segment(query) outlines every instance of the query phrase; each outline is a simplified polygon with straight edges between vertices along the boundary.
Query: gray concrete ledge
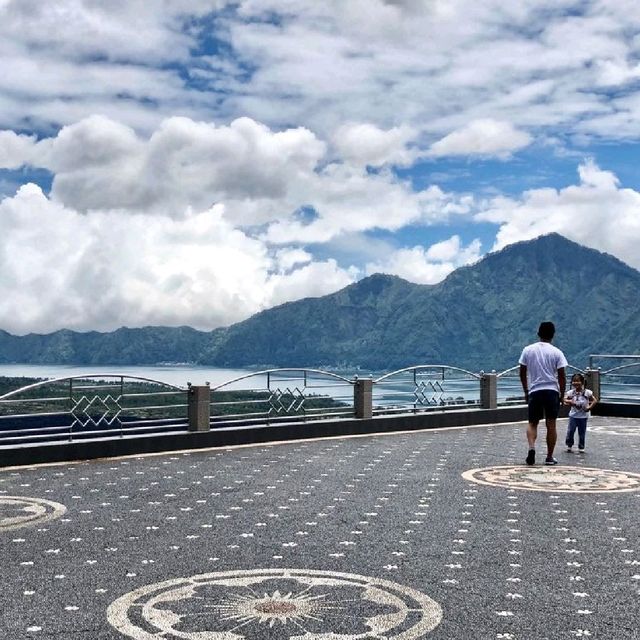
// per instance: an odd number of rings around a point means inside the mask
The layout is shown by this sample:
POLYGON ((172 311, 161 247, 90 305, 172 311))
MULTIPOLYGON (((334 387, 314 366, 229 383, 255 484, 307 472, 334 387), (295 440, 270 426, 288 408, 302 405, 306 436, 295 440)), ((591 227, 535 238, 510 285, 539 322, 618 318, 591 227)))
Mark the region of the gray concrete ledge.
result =
POLYGON ((321 420, 302 422, 291 422, 275 425, 261 425, 218 427, 206 432, 185 432, 148 436, 138 436, 16 446, 0 450, 0 467, 84 460, 189 449, 195 449, 302 439, 430 429, 449 427, 516 422, 526 419, 526 405, 492 409, 477 409, 449 410, 358 419, 321 420))

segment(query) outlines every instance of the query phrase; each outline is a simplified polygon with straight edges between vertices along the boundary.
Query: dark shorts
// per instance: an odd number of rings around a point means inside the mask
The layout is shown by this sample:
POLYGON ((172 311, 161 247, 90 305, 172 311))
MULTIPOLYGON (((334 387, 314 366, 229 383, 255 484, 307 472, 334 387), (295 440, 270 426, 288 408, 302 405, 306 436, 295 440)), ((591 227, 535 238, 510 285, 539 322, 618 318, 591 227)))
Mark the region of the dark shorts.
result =
POLYGON ((539 422, 543 417, 547 419, 557 419, 559 411, 559 394, 557 391, 544 389, 529 394, 528 411, 528 416, 529 422, 539 422))

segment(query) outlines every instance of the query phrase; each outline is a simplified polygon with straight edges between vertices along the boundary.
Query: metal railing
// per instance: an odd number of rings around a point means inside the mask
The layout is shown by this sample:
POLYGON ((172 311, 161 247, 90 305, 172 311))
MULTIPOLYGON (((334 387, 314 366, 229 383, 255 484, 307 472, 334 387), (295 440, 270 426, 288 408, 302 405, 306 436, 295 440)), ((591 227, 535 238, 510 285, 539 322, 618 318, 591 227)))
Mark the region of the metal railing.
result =
POLYGON ((446 365, 417 365, 389 373, 373 380, 372 391, 373 415, 413 412, 414 413, 438 409, 478 406, 480 402, 480 375, 457 367, 446 365))
POLYGON ((0 446, 44 442, 69 441, 105 437, 122 437, 129 435, 155 434, 187 429, 187 388, 182 388, 159 381, 140 377, 101 373, 46 380, 25 386, 0 397, 0 446))
POLYGON ((629 403, 636 404, 640 403, 640 355, 592 354, 589 358, 589 368, 600 372, 600 400, 616 403, 629 403), (610 365, 618 362, 623 362, 623 364, 610 365), (610 366, 605 370, 604 365, 610 366))
MULTIPOLYGON (((186 432, 250 425, 332 420, 469 408, 493 408, 524 403, 517 365, 499 373, 475 373, 452 365, 426 364, 404 368, 373 378, 347 377, 322 370, 306 368, 277 368, 249 373, 213 387, 180 387, 152 379, 114 373, 86 374, 37 382, 0 396, 0 447, 26 444, 186 432)), ((640 355, 597 355, 590 356, 587 370, 568 365, 567 379, 575 372, 585 372, 598 387, 599 401, 640 404, 640 355), (616 365, 603 370, 601 365, 607 361, 616 365)))
MULTIPOLYGON (((517 365, 496 374, 497 380, 497 402, 498 406, 506 406, 524 404, 524 395, 519 375, 519 365, 517 365)), ((569 364, 566 369, 567 388, 572 375, 577 372, 585 374, 585 371, 573 365, 569 364)))
POLYGON ((253 373, 233 379, 210 389, 210 426, 217 426, 221 424, 250 424, 263 423, 268 424, 287 421, 302 421, 331 418, 345 418, 354 416, 354 406, 353 381, 337 374, 315 369, 271 369, 253 373), (250 382, 250 388, 246 388, 246 382, 250 382))

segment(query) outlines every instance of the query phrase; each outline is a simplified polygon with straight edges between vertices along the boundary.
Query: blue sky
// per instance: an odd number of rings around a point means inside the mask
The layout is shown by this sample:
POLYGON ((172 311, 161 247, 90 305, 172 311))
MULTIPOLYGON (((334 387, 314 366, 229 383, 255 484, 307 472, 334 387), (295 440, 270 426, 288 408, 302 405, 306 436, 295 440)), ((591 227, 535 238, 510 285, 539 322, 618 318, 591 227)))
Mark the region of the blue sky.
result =
POLYGON ((189 325, 205 330, 227 325, 283 302, 332 292, 375 272, 393 273, 414 282, 434 285, 454 270, 508 244, 552 232, 614 255, 639 269, 640 211, 640 10, 635 0, 523 0, 519 2, 450 0, 166 0, 162 3, 84 0, 4 0, 0 2, 0 262, 0 328, 18 334, 60 329, 111 330, 120 326, 189 325))

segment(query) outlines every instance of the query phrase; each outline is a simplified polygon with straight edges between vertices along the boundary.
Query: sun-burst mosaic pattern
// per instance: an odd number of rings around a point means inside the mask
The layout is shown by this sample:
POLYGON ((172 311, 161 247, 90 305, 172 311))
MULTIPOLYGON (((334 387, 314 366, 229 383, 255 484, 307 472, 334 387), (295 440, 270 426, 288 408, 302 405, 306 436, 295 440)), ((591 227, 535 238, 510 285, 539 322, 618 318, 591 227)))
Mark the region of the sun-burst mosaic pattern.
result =
POLYGON ((440 623, 443 611, 436 602, 423 593, 390 581, 352 574, 327 571, 284 569, 253 570, 218 572, 177 579, 149 585, 126 594, 111 604, 108 610, 108 620, 120 633, 138 640, 148 640, 161 637, 165 640, 261 640, 265 638, 317 640, 352 640, 378 638, 408 640, 422 637, 440 623))
POLYGON ((66 512, 66 507, 59 503, 38 498, 0 495, 0 532, 25 527, 38 525, 44 522, 58 518, 66 512))
POLYGON ((602 469, 567 466, 543 467, 528 467, 520 466, 495 466, 483 468, 472 469, 462 474, 465 479, 476 483, 515 489, 556 492, 577 493, 628 492, 640 490, 640 474, 602 469))

